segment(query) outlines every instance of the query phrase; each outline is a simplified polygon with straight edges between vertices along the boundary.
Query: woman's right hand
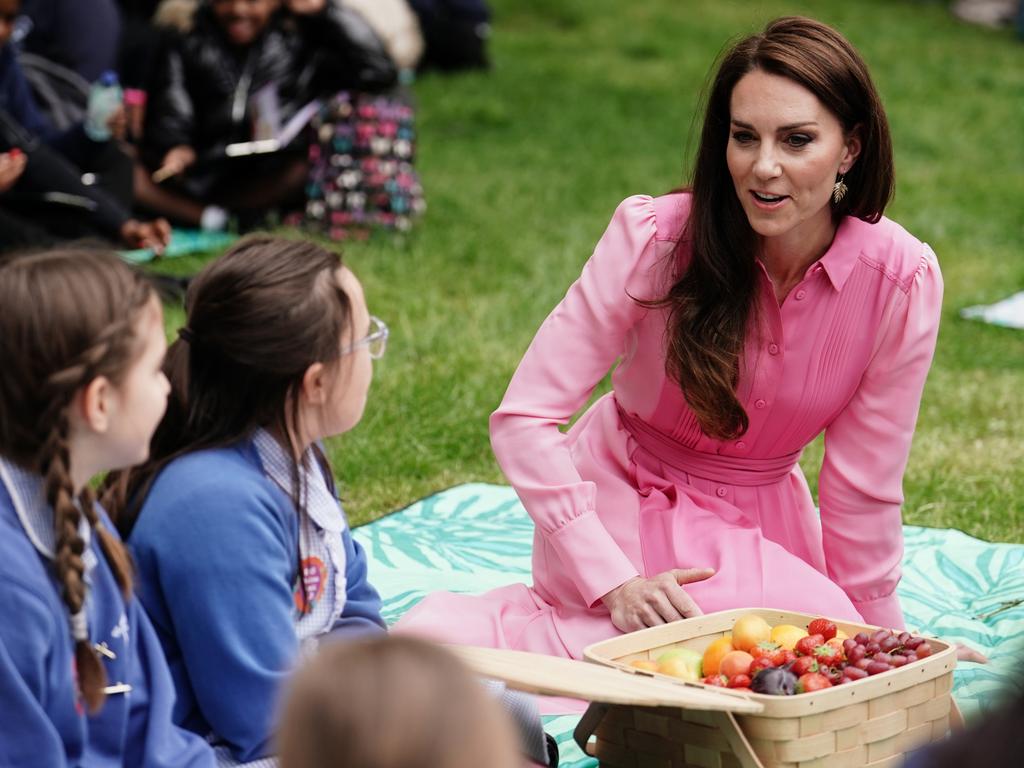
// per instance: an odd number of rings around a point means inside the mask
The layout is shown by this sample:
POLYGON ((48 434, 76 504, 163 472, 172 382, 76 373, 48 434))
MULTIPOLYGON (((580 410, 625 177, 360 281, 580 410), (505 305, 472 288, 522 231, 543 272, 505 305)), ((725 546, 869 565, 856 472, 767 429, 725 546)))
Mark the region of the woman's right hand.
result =
POLYGON ((701 610, 681 585, 704 580, 715 574, 714 568, 692 568, 688 569, 674 569, 657 575, 651 578, 635 577, 607 593, 601 599, 610 612, 612 623, 623 632, 629 632, 703 614, 701 610))

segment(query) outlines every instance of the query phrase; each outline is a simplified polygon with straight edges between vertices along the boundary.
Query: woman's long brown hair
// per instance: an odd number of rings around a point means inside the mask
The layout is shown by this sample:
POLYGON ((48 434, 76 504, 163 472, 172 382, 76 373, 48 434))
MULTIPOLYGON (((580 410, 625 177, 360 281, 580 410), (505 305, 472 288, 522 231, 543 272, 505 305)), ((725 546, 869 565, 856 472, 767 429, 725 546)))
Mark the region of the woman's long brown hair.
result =
POLYGON ((845 178, 850 192, 832 209, 835 221, 850 215, 873 223, 879 219, 892 195, 894 185, 891 140, 883 107, 862 58, 842 35, 827 25, 803 17, 785 17, 770 22, 762 33, 745 38, 725 52, 707 95, 705 116, 693 174, 691 211, 670 261, 672 286, 664 297, 644 305, 668 309, 666 371, 678 383, 705 434, 727 440, 746 432, 750 421, 736 394, 744 342, 756 318, 754 311, 757 295, 756 237, 738 200, 725 159, 730 130, 730 98, 737 81, 755 69, 790 79, 812 92, 838 119, 846 132, 858 130, 863 150, 845 178))
POLYGON ((123 545, 99 521, 92 492, 87 485, 76 497, 71 478, 68 410, 75 396, 94 379, 103 375, 116 385, 142 350, 134 327, 154 293, 146 280, 111 253, 69 248, 13 258, 0 268, 0 449, 1 455, 44 477, 45 497, 53 509, 56 540, 54 565, 72 626, 80 690, 91 712, 98 710, 104 700, 105 670, 88 638, 81 638, 86 590, 83 555, 85 544, 78 529, 83 513, 98 536, 101 547, 126 599, 131 595, 131 564, 123 545))

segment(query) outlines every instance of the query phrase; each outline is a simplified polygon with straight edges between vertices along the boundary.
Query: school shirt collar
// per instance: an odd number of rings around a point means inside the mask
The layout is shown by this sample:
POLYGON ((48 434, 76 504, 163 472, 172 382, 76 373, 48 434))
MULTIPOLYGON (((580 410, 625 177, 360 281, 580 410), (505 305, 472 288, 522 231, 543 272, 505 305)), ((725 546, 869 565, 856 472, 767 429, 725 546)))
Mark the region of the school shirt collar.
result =
MULTIPOLYGON (((51 560, 55 559, 56 537, 53 511, 45 498, 45 483, 43 477, 4 457, 0 457, 4 482, 15 506, 15 510, 24 530, 35 548, 41 554, 51 560)), ((79 524, 79 533, 86 545, 85 554, 88 567, 92 559, 89 544, 91 537, 91 527, 83 514, 79 524)), ((78 503, 76 498, 73 503, 78 503)))

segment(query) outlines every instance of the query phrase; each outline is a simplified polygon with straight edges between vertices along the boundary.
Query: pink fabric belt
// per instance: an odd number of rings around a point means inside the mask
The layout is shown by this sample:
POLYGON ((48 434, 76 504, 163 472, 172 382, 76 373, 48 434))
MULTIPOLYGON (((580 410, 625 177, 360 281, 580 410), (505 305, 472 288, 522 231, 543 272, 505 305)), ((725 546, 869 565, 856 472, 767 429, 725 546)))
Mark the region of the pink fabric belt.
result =
POLYGON ((655 428, 635 415, 628 414, 616 400, 621 423, 641 447, 659 460, 680 471, 722 484, 744 486, 757 486, 771 484, 787 477, 796 464, 801 454, 800 450, 779 457, 759 458, 717 455, 695 450, 685 446, 655 428))

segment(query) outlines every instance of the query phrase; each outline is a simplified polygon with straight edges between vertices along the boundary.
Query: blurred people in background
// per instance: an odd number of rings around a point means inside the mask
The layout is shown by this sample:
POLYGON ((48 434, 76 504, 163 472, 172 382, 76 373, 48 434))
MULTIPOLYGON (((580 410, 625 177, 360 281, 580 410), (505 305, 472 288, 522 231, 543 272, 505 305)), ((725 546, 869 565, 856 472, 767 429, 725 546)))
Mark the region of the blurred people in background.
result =
POLYGON ((280 125, 287 123, 314 98, 343 90, 383 90, 397 82, 397 70, 381 41, 360 14, 327 0, 208 0, 197 5, 187 30, 179 35, 162 63, 151 88, 141 162, 137 166, 135 178, 138 201, 147 208, 187 225, 214 230, 226 226, 229 211, 255 216, 271 206, 301 205, 307 172, 306 147, 301 139, 277 151, 227 158, 227 145, 254 140, 255 104, 270 91, 280 125))
POLYGON ((101 121, 106 138, 98 139, 87 134, 85 126, 80 122, 60 132, 40 112, 10 42, 21 7, 20 0, 0 0, 0 159, 0 205, 8 225, 0 234, 0 250, 32 243, 43 245, 55 238, 93 236, 105 237, 130 247, 151 247, 160 251, 168 243, 171 231, 166 221, 141 222, 131 215, 132 192, 130 160, 119 149, 117 139, 124 134, 124 111, 115 109, 101 121))

